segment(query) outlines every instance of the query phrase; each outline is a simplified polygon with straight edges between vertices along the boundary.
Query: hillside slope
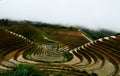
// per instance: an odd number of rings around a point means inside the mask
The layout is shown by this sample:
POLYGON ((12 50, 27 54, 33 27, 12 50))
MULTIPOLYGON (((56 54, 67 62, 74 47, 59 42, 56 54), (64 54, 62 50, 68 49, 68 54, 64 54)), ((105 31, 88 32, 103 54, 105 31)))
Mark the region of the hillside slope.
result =
MULTIPOLYGON (((11 69, 15 70, 15 67, 19 64, 24 63, 29 64, 33 64, 38 67, 40 71, 47 73, 51 76, 56 76, 55 73, 65 74, 65 76, 98 76, 119 76, 120 74, 120 50, 119 52, 120 46, 120 35, 106 37, 102 36, 102 38, 93 40, 90 40, 87 33, 83 31, 81 31, 71 28, 58 28, 57 26, 43 27, 45 26, 39 27, 37 25, 37 27, 32 24, 13 24, 15 25, 6 26, 1 28, 0 33, 0 71, 7 70, 11 70, 11 69)), ((95 32, 91 33, 94 34, 94 33, 95 32)), ((109 35, 112 33, 108 34, 109 35)))
MULTIPOLYGON (((71 76, 69 75, 73 76, 84 75, 90 75, 86 72, 84 72, 78 71, 73 68, 69 65, 63 64, 61 63, 68 61, 65 55, 67 55, 72 58, 72 54, 68 53, 67 54, 65 50, 63 49, 66 47, 58 48, 53 39, 53 43, 50 44, 49 41, 49 39, 46 40, 48 40, 48 44, 43 44, 43 43, 38 44, 38 43, 36 44, 33 40, 33 42, 28 39, 27 38, 23 36, 7 30, 0 30, 0 42, 1 52, 0 50, 1 54, 0 53, 1 60, 0 60, 1 62, 0 67, 1 71, 4 70, 8 70, 8 69, 16 67, 16 65, 17 65, 24 62, 25 63, 33 64, 40 68, 41 71, 45 71, 49 73, 54 75, 55 72, 58 72, 63 71, 60 73, 65 73, 66 75, 67 76, 71 76), (51 64, 48 64, 49 63, 51 64), (54 67, 51 67, 52 66, 54 67)), ((68 51, 69 53, 69 50, 68 51)))

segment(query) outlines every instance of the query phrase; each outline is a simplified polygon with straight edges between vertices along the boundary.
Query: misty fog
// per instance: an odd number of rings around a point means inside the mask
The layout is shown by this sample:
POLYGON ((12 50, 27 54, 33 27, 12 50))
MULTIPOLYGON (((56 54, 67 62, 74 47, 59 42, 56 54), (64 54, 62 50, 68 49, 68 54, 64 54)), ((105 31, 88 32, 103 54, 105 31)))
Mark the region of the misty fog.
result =
POLYGON ((28 20, 39 21, 51 23, 56 23, 65 24, 76 25, 88 27, 93 29, 104 28, 119 32, 120 32, 120 0, 0 0, 0 18, 7 18, 17 20, 28 20))

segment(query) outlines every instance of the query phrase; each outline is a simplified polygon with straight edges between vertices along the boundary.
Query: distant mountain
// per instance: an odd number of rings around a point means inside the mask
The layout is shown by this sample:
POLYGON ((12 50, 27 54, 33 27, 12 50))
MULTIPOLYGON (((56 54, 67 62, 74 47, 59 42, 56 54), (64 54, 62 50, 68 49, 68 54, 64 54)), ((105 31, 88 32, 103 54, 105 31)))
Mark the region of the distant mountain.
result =
POLYGON ((116 32, 110 30, 104 29, 97 30, 93 30, 86 28, 81 27, 80 30, 81 28, 81 32, 82 31, 88 35, 91 39, 95 40, 101 38, 110 36, 115 35, 116 35, 116 32))

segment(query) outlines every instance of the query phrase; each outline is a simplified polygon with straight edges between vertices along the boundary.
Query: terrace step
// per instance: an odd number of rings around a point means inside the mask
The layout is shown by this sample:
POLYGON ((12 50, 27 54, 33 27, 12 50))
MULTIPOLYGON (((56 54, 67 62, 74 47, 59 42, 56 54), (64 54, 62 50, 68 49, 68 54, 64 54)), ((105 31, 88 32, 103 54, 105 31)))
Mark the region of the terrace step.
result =
POLYGON ((14 67, 20 62, 18 62, 14 59, 17 58, 19 56, 18 53, 19 52, 24 51, 31 46, 33 42, 32 42, 21 35, 17 34, 7 30, 0 30, 0 61, 1 63, 0 64, 4 66, 9 68, 10 67, 14 67))

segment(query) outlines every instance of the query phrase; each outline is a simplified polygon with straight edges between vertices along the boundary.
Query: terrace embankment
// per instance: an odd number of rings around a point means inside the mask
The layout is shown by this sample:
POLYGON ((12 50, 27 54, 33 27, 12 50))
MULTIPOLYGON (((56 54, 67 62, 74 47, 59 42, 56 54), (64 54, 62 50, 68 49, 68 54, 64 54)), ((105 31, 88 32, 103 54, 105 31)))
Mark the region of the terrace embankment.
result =
POLYGON ((120 74, 120 50, 119 52, 120 47, 118 46, 120 46, 119 41, 120 43, 120 36, 114 36, 102 38, 94 41, 90 41, 83 33, 79 31, 61 30, 50 29, 46 30, 47 29, 41 29, 41 31, 37 31, 38 36, 39 34, 42 35, 34 39, 37 39, 35 40, 29 40, 28 38, 10 31, 4 30, 0 30, 0 61, 1 65, 0 70, 4 70, 12 68, 21 63, 26 63, 33 64, 39 67, 41 69, 39 70, 50 72, 65 72, 72 76, 86 75, 87 74, 84 74, 80 71, 86 71, 89 73, 95 73, 99 75, 97 76, 119 76, 120 74), (36 40, 40 37, 42 41, 36 40))

